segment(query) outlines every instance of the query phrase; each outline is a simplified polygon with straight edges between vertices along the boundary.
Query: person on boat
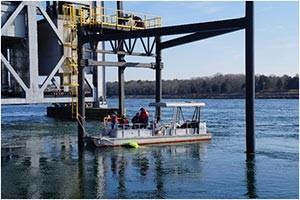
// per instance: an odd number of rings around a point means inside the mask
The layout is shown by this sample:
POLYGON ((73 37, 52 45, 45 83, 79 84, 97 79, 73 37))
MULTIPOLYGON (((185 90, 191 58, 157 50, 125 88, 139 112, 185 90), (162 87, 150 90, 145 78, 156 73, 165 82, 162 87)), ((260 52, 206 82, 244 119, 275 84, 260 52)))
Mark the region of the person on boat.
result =
POLYGON ((146 127, 148 123, 148 121, 149 115, 147 110, 143 108, 140 109, 139 119, 139 123, 143 124, 141 126, 141 128, 146 128, 146 127))
POLYGON ((110 127, 112 122, 111 123, 112 120, 111 115, 106 115, 108 116, 104 117, 104 126, 110 127))
POLYGON ((123 114, 120 120, 119 126, 126 129, 129 128, 129 122, 126 116, 123 114))
POLYGON ((112 114, 111 117, 112 130, 113 128, 114 130, 115 125, 118 124, 118 118, 116 114, 112 114))
POLYGON ((138 128, 139 118, 139 113, 135 113, 137 114, 131 119, 131 121, 133 124, 132 128, 134 129, 138 128))

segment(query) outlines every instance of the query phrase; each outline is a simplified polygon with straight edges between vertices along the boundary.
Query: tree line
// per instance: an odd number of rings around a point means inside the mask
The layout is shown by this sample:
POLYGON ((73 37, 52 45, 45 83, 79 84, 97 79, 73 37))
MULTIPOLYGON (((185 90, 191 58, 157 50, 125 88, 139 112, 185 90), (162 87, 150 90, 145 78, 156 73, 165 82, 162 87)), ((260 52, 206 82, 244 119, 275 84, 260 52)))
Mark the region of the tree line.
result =
MULTIPOLYGON (((208 77, 202 77, 183 80, 162 80, 162 89, 163 97, 178 98, 208 98, 221 97, 227 98, 244 97, 245 93, 245 75, 241 74, 228 74, 224 75, 220 74, 216 74, 208 77)), ((278 98, 288 94, 298 97, 299 83, 299 77, 297 73, 296 75, 292 77, 287 75, 281 76, 269 75, 271 76, 259 75, 255 75, 255 91, 259 97, 259 95, 273 97, 276 93, 278 98)), ((132 80, 125 82, 125 96, 142 97, 151 97, 155 95, 155 81, 132 80)), ((106 86, 107 88, 107 97, 113 97, 118 96, 118 81, 113 82, 107 82, 106 86)))

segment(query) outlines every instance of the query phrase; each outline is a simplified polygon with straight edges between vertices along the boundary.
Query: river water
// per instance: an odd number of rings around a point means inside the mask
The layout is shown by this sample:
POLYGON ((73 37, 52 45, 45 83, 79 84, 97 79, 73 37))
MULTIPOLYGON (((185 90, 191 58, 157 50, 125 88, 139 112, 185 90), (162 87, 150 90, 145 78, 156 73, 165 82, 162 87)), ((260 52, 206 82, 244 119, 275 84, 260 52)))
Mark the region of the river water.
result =
MULTIPOLYGON (((245 148, 245 100, 203 100, 207 106, 202 110, 201 117, 206 120, 208 129, 213 137, 211 141, 186 144, 150 146, 134 149, 114 148, 91 150, 87 150, 79 154, 77 147, 77 122, 63 121, 47 117, 46 112, 47 105, 32 105, 2 106, 1 115, 1 198, 140 198, 266 198, 288 198, 299 199, 299 108, 298 100, 260 100, 255 101, 256 111, 256 155, 254 161, 246 161, 245 148)), ((127 99, 125 105, 127 109, 127 116, 133 116, 142 106, 146 108, 151 99, 127 99)), ((94 136, 100 131, 102 123, 94 121, 87 121, 87 131, 94 136)), ((109 106, 117 106, 117 99, 109 99, 109 106)), ((166 110, 162 112, 164 119, 171 115, 171 110, 166 110)), ((151 116, 154 109, 149 109, 151 116)), ((189 115, 191 110, 184 110, 189 115)), ((171 101, 187 101, 185 100, 167 100, 171 101)))

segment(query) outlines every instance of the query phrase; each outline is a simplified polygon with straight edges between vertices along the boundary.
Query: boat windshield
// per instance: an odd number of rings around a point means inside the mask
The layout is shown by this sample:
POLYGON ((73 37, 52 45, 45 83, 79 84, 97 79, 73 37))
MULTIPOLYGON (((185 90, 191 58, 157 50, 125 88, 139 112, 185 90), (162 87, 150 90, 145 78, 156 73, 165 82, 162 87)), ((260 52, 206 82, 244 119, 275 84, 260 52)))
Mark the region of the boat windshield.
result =
POLYGON ((149 106, 152 107, 201 107, 205 106, 205 103, 201 102, 164 102, 166 103, 160 102, 162 103, 150 103, 149 106))
POLYGON ((205 103, 201 102, 164 102, 166 103, 160 102, 162 103, 151 103, 148 105, 153 107, 160 108, 173 108, 173 114, 171 122, 172 125, 170 126, 179 127, 183 127, 193 124, 193 126, 198 127, 199 127, 200 119, 200 108, 205 106, 205 103), (193 115, 191 120, 186 120, 184 116, 182 108, 184 107, 190 107, 190 108, 194 107, 194 110, 193 115))

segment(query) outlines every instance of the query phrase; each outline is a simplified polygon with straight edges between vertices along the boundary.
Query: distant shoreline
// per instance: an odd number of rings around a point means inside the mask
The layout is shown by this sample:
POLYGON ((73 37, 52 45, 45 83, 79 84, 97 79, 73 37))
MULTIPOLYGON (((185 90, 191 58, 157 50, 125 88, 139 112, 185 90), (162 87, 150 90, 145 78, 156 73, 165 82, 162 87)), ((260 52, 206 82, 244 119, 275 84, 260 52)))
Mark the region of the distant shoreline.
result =
MULTIPOLYGON (((171 98, 176 99, 180 98, 189 99, 241 99, 245 98, 246 90, 245 75, 241 74, 217 74, 210 77, 202 77, 185 80, 180 80, 176 79, 172 80, 162 80, 162 87, 161 91, 164 98, 171 98)), ((257 99, 299 99, 299 77, 297 73, 296 75, 292 77, 285 75, 281 76, 281 77, 273 75, 268 76, 262 75, 255 75, 255 95, 257 99)), ((126 81, 124 87, 126 98, 155 98, 156 85, 155 81, 148 81, 136 80, 126 81)), ((118 82, 107 82, 106 84, 108 97, 118 97, 118 82)))
MULTIPOLYGON (((181 95, 183 96, 177 95, 163 95, 164 100, 165 99, 243 99, 245 98, 245 94, 212 94, 196 95, 190 94, 192 95, 181 95)), ((299 99, 299 90, 291 90, 293 91, 277 92, 259 92, 255 94, 255 98, 258 99, 299 99)), ((126 98, 133 98, 144 99, 155 98, 155 95, 125 95, 126 98)), ((118 98, 118 96, 111 96, 107 98, 118 98)))

